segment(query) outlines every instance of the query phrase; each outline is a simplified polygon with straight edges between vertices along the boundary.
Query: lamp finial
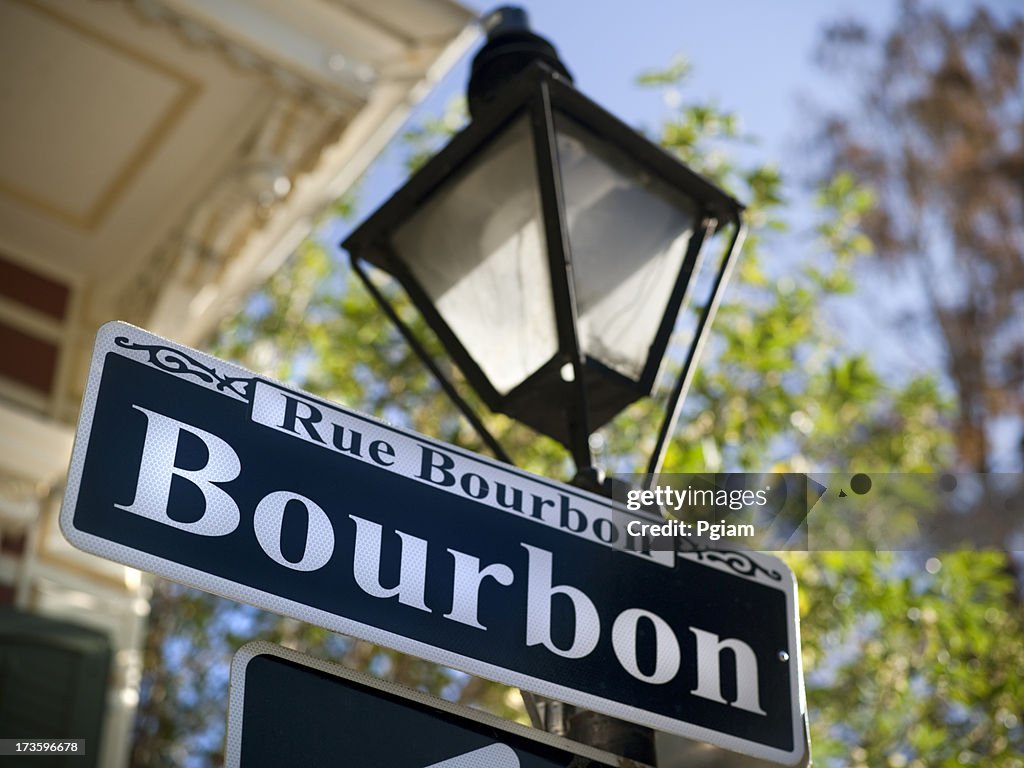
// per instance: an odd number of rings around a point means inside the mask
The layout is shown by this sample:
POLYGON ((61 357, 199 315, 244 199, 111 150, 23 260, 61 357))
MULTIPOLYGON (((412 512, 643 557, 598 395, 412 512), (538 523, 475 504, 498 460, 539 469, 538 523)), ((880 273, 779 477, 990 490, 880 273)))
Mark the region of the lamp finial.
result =
POLYGON ((572 78, 553 45, 546 39, 530 30, 528 13, 519 6, 502 6, 483 16, 482 25, 487 33, 487 41, 473 59, 470 78, 467 89, 467 97, 470 114, 475 117, 481 107, 493 100, 503 85, 514 79, 521 71, 535 61, 542 61, 572 82, 572 78))

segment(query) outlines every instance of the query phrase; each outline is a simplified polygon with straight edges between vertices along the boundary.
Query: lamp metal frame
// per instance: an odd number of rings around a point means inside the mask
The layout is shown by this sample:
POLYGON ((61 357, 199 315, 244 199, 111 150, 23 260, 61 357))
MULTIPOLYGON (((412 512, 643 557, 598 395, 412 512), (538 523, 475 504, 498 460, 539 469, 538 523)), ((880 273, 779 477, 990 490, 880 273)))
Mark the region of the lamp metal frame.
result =
POLYGON ((535 61, 504 87, 494 100, 343 242, 356 275, 490 449, 500 460, 512 463, 510 458, 365 270, 364 262, 382 269, 398 281, 471 386, 491 409, 518 418, 516 403, 529 403, 531 384, 560 371, 568 362, 573 367, 572 402, 568 412, 567 446, 580 473, 594 469, 589 439, 593 426, 588 393, 588 371, 614 381, 634 399, 651 395, 681 308, 689 299, 705 240, 725 225, 733 228, 731 239, 720 260, 709 297, 701 312, 678 378, 666 404, 666 412, 648 468, 648 484, 661 468, 667 446, 734 261, 743 241, 743 205, 579 92, 571 82, 542 61, 535 61), (551 361, 504 395, 495 388, 434 305, 415 277, 394 251, 389 240, 402 223, 450 179, 461 172, 508 126, 525 116, 532 136, 559 349, 551 361), (562 113, 599 139, 617 147, 647 174, 688 197, 696 206, 694 229, 640 377, 635 381, 585 355, 579 340, 571 245, 567 226, 557 146, 556 113, 562 113))

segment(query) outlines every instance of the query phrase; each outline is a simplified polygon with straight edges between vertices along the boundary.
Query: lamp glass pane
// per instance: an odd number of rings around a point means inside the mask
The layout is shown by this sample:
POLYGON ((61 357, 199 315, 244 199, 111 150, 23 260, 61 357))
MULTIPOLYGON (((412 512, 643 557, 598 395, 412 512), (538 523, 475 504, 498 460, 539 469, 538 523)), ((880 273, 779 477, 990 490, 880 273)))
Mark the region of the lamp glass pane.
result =
POLYGON ((557 351, 557 336, 532 137, 525 116, 513 122, 470 161, 470 166, 445 182, 418 211, 397 229, 391 244, 459 340, 499 393, 503 396, 551 359, 557 351))
POLYGON ((690 199, 644 171, 622 151, 560 113, 556 117, 557 145, 573 265, 581 347, 586 354, 635 381, 640 379, 665 312, 695 225, 696 207, 690 199))

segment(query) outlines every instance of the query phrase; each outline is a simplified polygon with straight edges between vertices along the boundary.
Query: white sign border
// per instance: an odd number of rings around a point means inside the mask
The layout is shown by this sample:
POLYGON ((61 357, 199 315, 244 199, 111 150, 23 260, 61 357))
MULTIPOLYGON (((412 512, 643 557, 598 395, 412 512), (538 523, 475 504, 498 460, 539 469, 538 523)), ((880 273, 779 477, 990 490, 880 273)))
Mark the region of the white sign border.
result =
MULTIPOLYGON (((793 750, 787 751, 540 679, 346 618, 95 536, 74 527, 74 516, 106 354, 112 352, 133 359, 115 339, 121 336, 138 345, 155 345, 184 353, 207 367, 233 377, 272 380, 190 348, 178 344, 121 321, 104 323, 98 332, 85 391, 60 516, 60 529, 71 544, 86 552, 176 581, 182 584, 344 634, 364 639, 432 662, 530 691, 544 697, 559 700, 692 740, 701 741, 781 765, 796 766, 803 764, 808 752, 804 728, 806 709, 799 639, 795 578, 786 564, 776 556, 752 552, 742 555, 765 570, 782 575, 779 581, 761 581, 784 592, 786 598, 788 647, 795 670, 789 673, 793 750)), ((360 414, 361 418, 385 430, 438 446, 442 450, 470 456, 498 472, 535 477, 500 463, 360 414)), ((566 492, 583 495, 607 507, 608 499, 570 487, 566 492)), ((278 386, 337 409, 337 405, 276 382, 278 386)), ((189 381, 231 396, 208 381, 189 381)), ((724 565, 702 562, 706 566, 728 571, 724 565)), ((692 560, 692 553, 678 555, 692 560)), ((170 369, 154 366, 165 373, 170 369)))

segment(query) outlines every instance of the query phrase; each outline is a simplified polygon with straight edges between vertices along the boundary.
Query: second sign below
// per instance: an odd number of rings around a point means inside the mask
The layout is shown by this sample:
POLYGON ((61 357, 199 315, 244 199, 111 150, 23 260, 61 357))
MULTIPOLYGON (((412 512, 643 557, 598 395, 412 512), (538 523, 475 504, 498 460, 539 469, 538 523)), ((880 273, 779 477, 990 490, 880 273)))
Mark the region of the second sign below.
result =
POLYGON ((259 642, 242 647, 233 660, 225 761, 227 768, 278 768, 282 766, 387 766, 391 768, 560 768, 613 766, 621 763, 615 756, 475 710, 448 702, 271 644, 259 642))

